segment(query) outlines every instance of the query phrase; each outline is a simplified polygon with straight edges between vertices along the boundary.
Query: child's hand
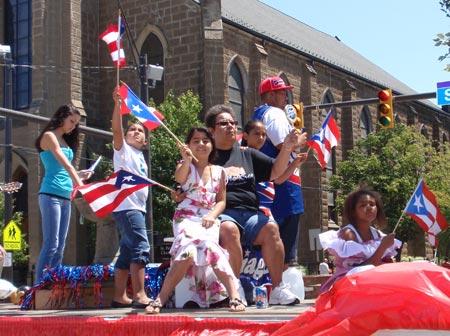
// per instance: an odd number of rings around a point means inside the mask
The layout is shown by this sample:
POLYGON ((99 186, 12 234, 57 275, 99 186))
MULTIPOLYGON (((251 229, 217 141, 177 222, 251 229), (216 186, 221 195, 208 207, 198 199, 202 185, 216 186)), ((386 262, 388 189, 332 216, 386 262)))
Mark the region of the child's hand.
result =
POLYGON ((90 178, 94 173, 94 171, 92 170, 81 170, 77 172, 81 180, 84 181, 90 178))
POLYGON ((385 250, 394 245, 394 241, 395 235, 394 233, 391 233, 383 237, 381 241, 380 248, 382 248, 385 250))
POLYGON ((185 144, 179 143, 177 143, 177 147, 178 146, 180 150, 180 154, 185 161, 192 162, 193 156, 192 152, 189 147, 185 144))
POLYGON ((308 158, 308 153, 298 153, 296 157, 293 162, 293 164, 296 164, 298 169, 308 158))
POLYGON ((171 192, 171 196, 172 200, 173 200, 178 203, 182 202, 186 197, 186 191, 185 193, 181 187, 171 192))
POLYGON ((122 99, 118 91, 118 87, 119 89, 118 85, 114 90, 112 95, 113 99, 113 101, 117 104, 119 103, 120 104, 122 99))

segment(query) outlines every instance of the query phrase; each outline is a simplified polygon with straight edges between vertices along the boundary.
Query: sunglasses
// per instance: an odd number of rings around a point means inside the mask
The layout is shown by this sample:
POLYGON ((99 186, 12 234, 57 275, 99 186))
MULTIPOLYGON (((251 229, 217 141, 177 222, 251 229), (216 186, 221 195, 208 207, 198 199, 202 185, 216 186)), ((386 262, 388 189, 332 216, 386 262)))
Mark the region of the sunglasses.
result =
POLYGON ((224 120, 222 121, 216 122, 216 125, 219 125, 223 127, 228 126, 226 125, 236 126, 238 125, 238 121, 232 120, 224 120))

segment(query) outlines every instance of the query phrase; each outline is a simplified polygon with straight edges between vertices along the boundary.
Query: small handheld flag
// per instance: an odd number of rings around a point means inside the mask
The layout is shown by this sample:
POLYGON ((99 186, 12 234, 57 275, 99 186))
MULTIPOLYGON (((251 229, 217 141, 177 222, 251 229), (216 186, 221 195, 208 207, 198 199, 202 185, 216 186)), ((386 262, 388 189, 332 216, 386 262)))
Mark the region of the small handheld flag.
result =
POLYGON ((146 127, 150 130, 154 129, 161 125, 164 118, 162 114, 152 107, 150 107, 143 103, 129 87, 124 82, 118 90, 119 93, 124 103, 121 104, 120 114, 126 114, 131 113, 146 127))
POLYGON ((145 177, 139 176, 125 170, 120 170, 113 173, 108 179, 99 182, 95 182, 74 188, 70 199, 74 199, 77 193, 80 192, 95 214, 100 218, 110 213, 120 205, 124 199, 136 191, 147 186, 157 185, 169 190, 171 189, 145 177))
POLYGON ((316 150, 319 163, 324 170, 331 156, 332 148, 336 146, 340 140, 340 133, 337 125, 330 110, 319 131, 307 141, 306 145, 307 145, 316 150))
POLYGON ((443 214, 442 214, 436 201, 436 197, 427 187, 421 178, 410 200, 405 209, 405 211, 428 235, 429 242, 436 247, 438 246, 438 242, 436 235, 443 230, 445 230, 449 225, 443 214))

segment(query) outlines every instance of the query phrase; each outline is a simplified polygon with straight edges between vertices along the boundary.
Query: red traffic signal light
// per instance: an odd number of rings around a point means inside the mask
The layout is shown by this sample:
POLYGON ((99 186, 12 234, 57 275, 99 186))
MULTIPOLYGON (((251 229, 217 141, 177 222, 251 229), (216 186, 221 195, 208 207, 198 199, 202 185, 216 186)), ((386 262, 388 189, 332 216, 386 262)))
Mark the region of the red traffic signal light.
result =
POLYGON ((379 121, 381 128, 385 129, 386 128, 394 128, 394 119, 392 97, 392 89, 384 89, 386 90, 379 91, 378 94, 379 101, 378 108, 380 115, 379 121))

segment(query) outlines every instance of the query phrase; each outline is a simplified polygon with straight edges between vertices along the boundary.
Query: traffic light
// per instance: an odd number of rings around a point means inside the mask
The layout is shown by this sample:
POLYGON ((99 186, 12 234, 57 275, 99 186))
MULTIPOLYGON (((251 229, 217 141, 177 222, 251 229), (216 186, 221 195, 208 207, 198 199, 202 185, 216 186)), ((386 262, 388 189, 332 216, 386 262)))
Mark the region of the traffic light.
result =
POLYGON ((292 126, 297 129, 302 130, 303 128, 303 105, 304 104, 301 103, 297 104, 287 104, 285 107, 285 112, 288 119, 292 126))
POLYGON ((394 118, 392 98, 392 89, 385 89, 378 92, 378 96, 379 100, 378 109, 380 116, 379 121, 381 128, 385 129, 394 127, 394 118))

